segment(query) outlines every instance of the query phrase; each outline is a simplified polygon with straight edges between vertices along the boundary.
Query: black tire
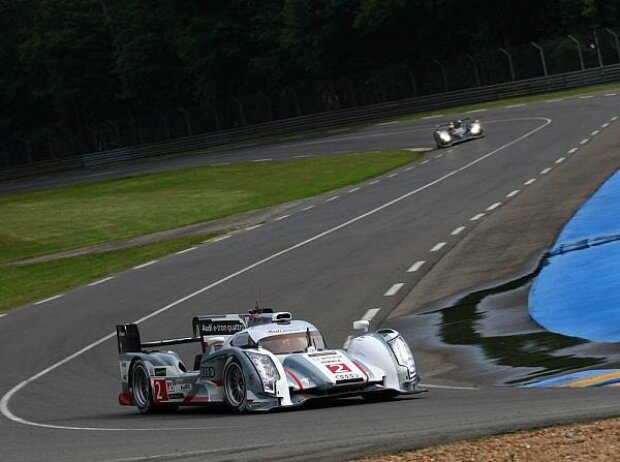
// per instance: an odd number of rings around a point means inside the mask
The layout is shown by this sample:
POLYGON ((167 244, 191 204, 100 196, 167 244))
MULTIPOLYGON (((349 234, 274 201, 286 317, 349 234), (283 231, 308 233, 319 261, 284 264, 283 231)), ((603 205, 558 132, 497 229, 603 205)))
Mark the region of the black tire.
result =
POLYGON ((141 360, 137 360, 132 369, 130 383, 133 400, 141 413, 146 414, 151 413, 155 410, 155 405, 153 401, 153 392, 150 383, 150 378, 145 363, 141 360))
POLYGON ((223 373, 224 398, 224 402, 229 409, 235 413, 244 413, 247 409, 247 383, 244 371, 242 366, 236 359, 232 359, 225 367, 223 373))
POLYGON ((393 400, 395 398, 400 394, 394 390, 386 390, 384 391, 379 391, 367 393, 363 393, 362 396, 366 401, 373 402, 381 402, 393 400))

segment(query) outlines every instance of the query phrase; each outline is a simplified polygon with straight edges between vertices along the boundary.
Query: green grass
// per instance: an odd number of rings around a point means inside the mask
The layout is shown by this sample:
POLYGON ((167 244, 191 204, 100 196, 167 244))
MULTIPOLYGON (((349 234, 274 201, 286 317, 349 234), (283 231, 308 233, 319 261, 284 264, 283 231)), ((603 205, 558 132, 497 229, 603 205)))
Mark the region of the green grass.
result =
POLYGON ((313 158, 286 162, 248 163, 174 171, 81 185, 53 188, 25 193, 0 196, 0 264, 36 256, 143 235, 218 218, 314 195, 361 181, 398 167, 419 158, 419 154, 403 151, 385 151, 373 154, 355 154, 313 158))
POLYGON ((185 249, 205 240, 205 236, 199 237, 193 236, 149 245, 97 254, 93 254, 50 261, 46 262, 2 267, 0 271, 0 311, 4 311, 31 301, 40 300, 62 292, 73 287, 94 281, 110 274, 130 268, 143 262, 158 258, 177 251, 185 249))

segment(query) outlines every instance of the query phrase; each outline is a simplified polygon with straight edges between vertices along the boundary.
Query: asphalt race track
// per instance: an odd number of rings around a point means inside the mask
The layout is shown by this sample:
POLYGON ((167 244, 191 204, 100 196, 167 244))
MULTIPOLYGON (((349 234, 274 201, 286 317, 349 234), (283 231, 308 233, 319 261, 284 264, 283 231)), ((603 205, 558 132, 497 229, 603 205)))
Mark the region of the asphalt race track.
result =
MULTIPOLYGON (((352 322, 372 307, 382 308, 377 319, 384 319, 436 262, 486 218, 479 213, 492 214, 513 190, 526 195, 528 179, 546 180, 539 173, 565 157, 567 162, 581 162, 592 136, 611 136, 620 112, 620 96, 599 96, 500 109, 474 114, 486 123, 487 137, 449 149, 427 152, 423 160, 377 179, 329 195, 305 201, 297 210, 263 225, 120 274, 101 284, 78 288, 55 300, 14 310, 0 319, 0 336, 4 355, 0 383, 0 461, 58 460, 122 461, 131 460, 344 460, 360 455, 422 446, 482 434, 557 422, 620 415, 618 392, 610 389, 573 390, 494 388, 431 388, 429 393, 375 405, 352 399, 299 411, 237 416, 218 410, 186 409, 173 414, 142 416, 133 408, 118 407, 119 375, 113 331, 116 323, 139 320, 144 340, 190 335, 192 315, 204 313, 242 312, 253 307, 258 296, 263 306, 282 308, 317 324, 332 347, 342 344, 352 322), (571 158, 573 148, 579 148, 580 159, 571 158), (417 261, 426 263, 412 271, 417 261)), ((281 146, 260 147, 262 156, 317 154, 331 152, 432 146, 431 127, 442 119, 382 125, 281 146)), ((225 155, 237 159, 244 153, 230 151, 225 155)))

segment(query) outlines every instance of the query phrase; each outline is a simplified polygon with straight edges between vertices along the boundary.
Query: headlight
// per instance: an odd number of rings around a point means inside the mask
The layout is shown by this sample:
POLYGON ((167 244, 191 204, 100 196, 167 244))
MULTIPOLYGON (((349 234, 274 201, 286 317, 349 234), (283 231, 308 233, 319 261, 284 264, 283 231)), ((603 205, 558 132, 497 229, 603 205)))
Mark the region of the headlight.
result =
POLYGON ((439 137, 440 137, 442 141, 446 142, 450 142, 451 141, 451 137, 450 136, 447 132, 444 131, 439 133, 439 137))
POLYGON ((481 128, 480 124, 476 123, 475 123, 471 125, 470 132, 475 135, 480 134, 481 130, 481 128))
POLYGON ((276 383, 280 378, 277 368, 269 356, 262 354, 249 351, 245 353, 252 362, 260 376, 263 386, 264 391, 271 394, 276 394, 276 383))
POLYGON ((407 367, 411 376, 415 373, 415 362, 412 354, 407 344, 401 336, 399 336, 394 339, 388 342, 396 358, 399 365, 407 367))

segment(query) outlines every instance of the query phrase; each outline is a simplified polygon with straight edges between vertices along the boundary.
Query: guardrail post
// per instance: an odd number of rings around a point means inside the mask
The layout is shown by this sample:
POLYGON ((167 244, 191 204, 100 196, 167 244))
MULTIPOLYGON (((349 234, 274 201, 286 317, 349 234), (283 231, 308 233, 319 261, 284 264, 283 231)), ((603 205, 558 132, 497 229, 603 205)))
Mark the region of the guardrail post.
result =
POLYGON ((613 36, 615 44, 617 54, 618 58, 618 63, 620 63, 620 46, 618 34, 613 31, 612 29, 608 28, 604 29, 610 34, 613 36))
POLYGON ((576 46, 579 58, 580 66, 581 70, 585 70, 585 67, 580 42, 572 35, 568 35, 568 38, 576 44, 576 46))
POLYGON ((531 45, 535 47, 539 52, 543 69, 544 76, 548 78, 548 73, 546 61, 544 52, 543 48, 534 42, 531 42, 531 45))
POLYGON ((513 62, 511 54, 505 49, 503 48, 499 48, 500 52, 501 52, 507 56, 511 78, 512 81, 515 81, 516 79, 515 71, 513 62))
POLYGON ((481 81, 481 80, 477 64, 473 57, 469 54, 466 54, 466 58, 469 60, 473 67, 475 75, 476 81, 478 87, 482 86, 481 81))
POLYGON ((446 93, 448 90, 448 81, 446 72, 445 67, 442 63, 438 61, 433 59, 432 62, 433 62, 439 66, 441 71, 444 90, 446 93))

